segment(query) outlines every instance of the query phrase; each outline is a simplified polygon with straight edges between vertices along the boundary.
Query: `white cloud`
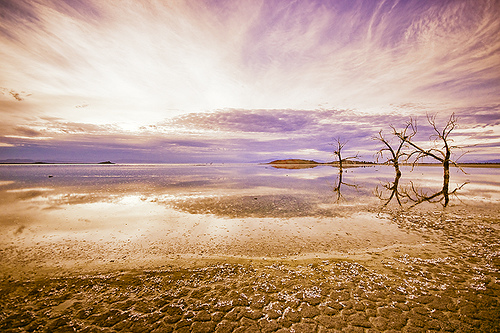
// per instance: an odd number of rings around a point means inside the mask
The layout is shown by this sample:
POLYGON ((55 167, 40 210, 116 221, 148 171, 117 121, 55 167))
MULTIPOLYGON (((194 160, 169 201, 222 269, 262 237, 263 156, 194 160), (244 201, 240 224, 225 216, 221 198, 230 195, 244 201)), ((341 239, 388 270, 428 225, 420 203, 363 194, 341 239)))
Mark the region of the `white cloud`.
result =
MULTIPOLYGON (((388 0, 375 2, 275 1, 176 1, 158 2, 125 0, 113 1, 62 2, 56 6, 52 1, 5 0, 0 5, 6 16, 0 23, 0 73, 2 129, 6 135, 21 135, 13 130, 17 126, 36 123, 43 116, 58 120, 54 123, 107 125, 112 124, 123 130, 148 135, 139 128, 184 115, 192 120, 191 127, 178 135, 227 136, 234 125, 233 132, 243 131, 240 137, 250 138, 253 132, 262 133, 255 140, 265 141, 274 137, 273 132, 307 135, 317 129, 343 126, 345 135, 358 136, 381 123, 370 115, 419 115, 499 104, 500 42, 500 9, 494 0, 466 1, 406 1, 388 0), (328 118, 315 119, 321 109, 353 109, 356 119, 342 116, 342 123, 328 118), (193 128, 206 111, 213 111, 212 120, 223 124, 211 123, 217 130, 193 128), (309 114, 315 125, 301 132, 299 120, 308 119, 309 114), (284 110, 300 110, 295 118, 289 112, 281 122, 277 117, 284 110), (218 110, 236 110, 227 120, 218 110), (14 96, 10 91, 27 93, 14 96), (266 122, 272 122, 266 134, 266 122)), ((171 131, 166 125, 147 129, 152 136, 171 131)))

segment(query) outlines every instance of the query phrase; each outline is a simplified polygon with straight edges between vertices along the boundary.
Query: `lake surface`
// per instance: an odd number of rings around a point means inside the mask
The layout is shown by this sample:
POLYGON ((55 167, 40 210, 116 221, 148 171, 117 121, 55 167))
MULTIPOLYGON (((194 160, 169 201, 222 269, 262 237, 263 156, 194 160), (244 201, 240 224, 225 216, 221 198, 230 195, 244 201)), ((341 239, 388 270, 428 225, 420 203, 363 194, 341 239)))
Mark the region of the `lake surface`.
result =
POLYGON ((245 164, 222 165, 0 165, 0 244, 3 249, 3 274, 22 262, 26 270, 55 267, 72 269, 106 265, 147 267, 167 259, 225 257, 258 258, 325 257, 365 256, 373 252, 381 253, 390 249, 405 247, 409 250, 428 244, 430 235, 405 223, 396 223, 401 216, 420 216, 424 214, 457 214, 463 217, 480 214, 498 220, 500 202, 500 168, 465 168, 466 174, 456 169, 452 169, 449 191, 458 190, 450 196, 450 203, 444 208, 441 194, 429 202, 422 199, 442 190, 442 169, 437 166, 420 166, 414 169, 404 168, 397 190, 393 192, 394 170, 387 166, 367 166, 344 169, 341 174, 337 167, 326 166, 298 169, 275 168, 269 165, 245 164))
POLYGON ((465 168, 466 174, 453 168, 448 190, 444 191, 442 170, 438 165, 404 169, 401 179, 394 178, 394 170, 386 166, 355 167, 342 170, 330 166, 290 169, 261 165, 0 165, 0 330, 53 331, 87 331, 99 329, 117 331, 197 332, 242 330, 253 331, 311 332, 332 329, 352 332, 369 330, 418 332, 425 331, 498 332, 500 316, 500 168, 465 168))

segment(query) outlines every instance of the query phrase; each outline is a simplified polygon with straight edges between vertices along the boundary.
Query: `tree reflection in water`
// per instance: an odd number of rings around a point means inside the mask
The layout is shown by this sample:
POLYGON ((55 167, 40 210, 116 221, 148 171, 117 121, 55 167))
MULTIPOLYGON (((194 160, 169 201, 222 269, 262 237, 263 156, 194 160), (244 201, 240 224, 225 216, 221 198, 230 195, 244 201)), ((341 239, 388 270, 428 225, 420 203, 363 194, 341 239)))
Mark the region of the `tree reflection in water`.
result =
POLYGON ((441 203, 444 207, 448 206, 450 200, 450 196, 456 194, 461 188, 467 184, 467 182, 462 184, 453 190, 449 192, 449 174, 447 175, 445 174, 443 182, 443 186, 441 190, 434 193, 428 194, 424 191, 414 186, 413 182, 410 182, 410 189, 405 192, 405 196, 414 203, 408 208, 412 208, 424 202, 435 203, 441 203))
POLYGON ((440 191, 430 193, 427 191, 418 187, 411 181, 405 188, 401 188, 400 183, 401 173, 396 173, 394 181, 382 185, 389 193, 389 195, 384 196, 384 191, 379 190, 378 185, 375 189, 375 194, 380 200, 384 201, 383 207, 386 207, 394 198, 398 205, 402 206, 407 203, 411 203, 407 208, 412 208, 425 202, 432 203, 441 203, 443 207, 447 207, 450 200, 450 196, 454 195, 468 183, 465 182, 451 191, 449 189, 450 175, 445 173, 443 177, 443 185, 440 191))
POLYGON ((342 167, 340 167, 339 170, 335 185, 333 188, 333 192, 336 194, 335 201, 336 203, 340 202, 343 197, 341 191, 342 184, 343 185, 348 186, 356 189, 359 187, 358 186, 354 184, 346 183, 343 179, 343 173, 344 171, 342 167))
POLYGON ((388 182, 381 186, 390 192, 389 196, 384 197, 384 191, 380 191, 378 185, 375 189, 375 195, 381 200, 385 201, 382 207, 386 207, 394 198, 400 207, 405 202, 406 195, 399 191, 399 181, 401 177, 401 172, 397 173, 393 182, 388 182))

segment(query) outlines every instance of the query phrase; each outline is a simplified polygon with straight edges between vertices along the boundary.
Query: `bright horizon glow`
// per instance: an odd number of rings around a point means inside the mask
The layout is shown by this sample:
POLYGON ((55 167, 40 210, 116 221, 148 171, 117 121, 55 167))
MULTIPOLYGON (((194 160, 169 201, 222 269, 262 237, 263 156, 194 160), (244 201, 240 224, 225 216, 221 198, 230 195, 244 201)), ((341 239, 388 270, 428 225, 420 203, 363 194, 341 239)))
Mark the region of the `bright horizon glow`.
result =
POLYGON ((453 112, 460 116, 460 139, 481 146, 470 159, 492 160, 499 158, 500 124, 500 7, 497 0, 419 1, 382 0, 370 2, 338 0, 280 1, 180 1, 154 2, 138 0, 102 1, 63 0, 56 4, 50 1, 7 0, 0 4, 4 17, 0 23, 0 112, 1 118, 0 159, 45 156, 60 160, 72 151, 80 158, 98 158, 98 150, 105 159, 153 161, 183 161, 207 158, 227 161, 256 158, 263 153, 280 157, 287 152, 311 152, 311 157, 325 151, 324 160, 329 159, 327 145, 333 137, 342 136, 359 146, 352 151, 374 150, 371 136, 391 123, 400 127, 409 116, 425 118, 425 113, 438 114, 443 120, 453 112), (343 114, 341 123, 335 115, 343 114))

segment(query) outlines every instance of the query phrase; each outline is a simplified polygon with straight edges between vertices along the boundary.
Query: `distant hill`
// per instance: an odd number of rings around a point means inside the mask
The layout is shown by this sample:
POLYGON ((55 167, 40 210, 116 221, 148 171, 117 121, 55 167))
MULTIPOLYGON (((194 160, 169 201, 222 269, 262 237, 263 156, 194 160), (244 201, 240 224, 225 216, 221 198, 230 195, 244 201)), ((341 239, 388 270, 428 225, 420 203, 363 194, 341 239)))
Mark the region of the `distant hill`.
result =
MULTIPOLYGON (((320 162, 317 162, 313 160, 295 159, 284 159, 282 160, 277 160, 267 163, 268 164, 276 165, 285 164, 298 164, 319 165, 332 165, 334 166, 339 164, 339 162, 337 161, 328 162, 324 163, 320 162)), ((374 164, 373 162, 359 161, 345 161, 344 160, 343 165, 359 165, 370 164, 374 164)))
POLYGON ((267 163, 270 164, 322 164, 320 163, 312 160, 294 159, 286 159, 282 160, 277 160, 267 163))

